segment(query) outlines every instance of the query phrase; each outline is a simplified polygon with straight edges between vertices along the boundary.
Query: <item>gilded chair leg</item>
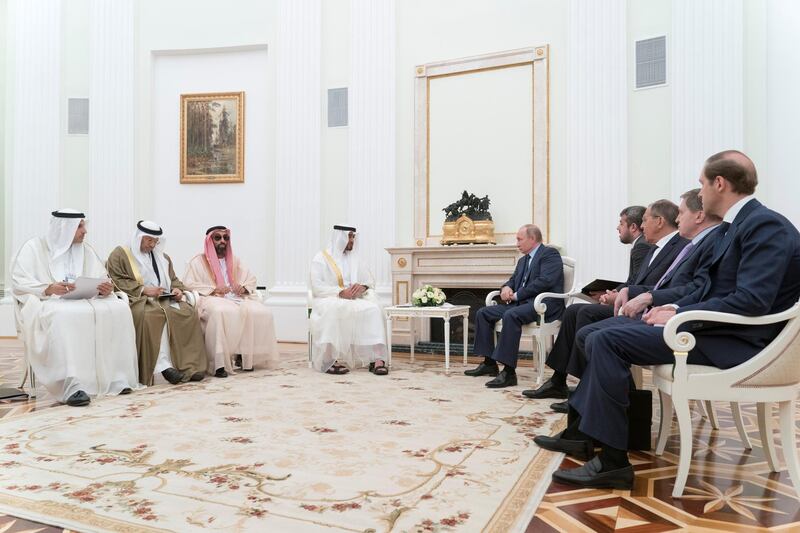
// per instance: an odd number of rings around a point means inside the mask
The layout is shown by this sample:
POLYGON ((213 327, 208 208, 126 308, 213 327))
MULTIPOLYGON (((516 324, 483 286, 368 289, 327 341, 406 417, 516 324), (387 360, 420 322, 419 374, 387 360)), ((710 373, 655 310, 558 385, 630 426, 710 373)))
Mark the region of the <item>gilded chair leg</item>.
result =
POLYGON ((663 391, 659 390, 661 410, 659 430, 656 447, 655 455, 659 456, 663 454, 667 441, 670 435, 674 413, 673 405, 671 396, 663 391))
POLYGON ((750 441, 749 436, 744 426, 744 422, 742 416, 740 407, 738 402, 730 402, 732 416, 741 440, 745 449, 750 450, 752 449, 752 445, 750 441))
POLYGON ((795 400, 779 402, 779 409, 781 433, 781 445, 787 465, 787 469, 797 494, 800 498, 800 462, 798 459, 798 452, 796 444, 795 411, 795 400))
POLYGON ((769 467, 771 472, 778 472, 780 468, 776 452, 774 441, 774 431, 775 425, 773 415, 773 405, 770 403, 761 402, 757 404, 757 415, 759 434, 761 441, 761 445, 769 467))
POLYGON ((673 403, 678 422, 680 441, 679 464, 672 496, 676 498, 682 497, 688 477, 692 455, 692 428, 691 419, 688 401, 685 397, 676 400, 673 396, 673 403))

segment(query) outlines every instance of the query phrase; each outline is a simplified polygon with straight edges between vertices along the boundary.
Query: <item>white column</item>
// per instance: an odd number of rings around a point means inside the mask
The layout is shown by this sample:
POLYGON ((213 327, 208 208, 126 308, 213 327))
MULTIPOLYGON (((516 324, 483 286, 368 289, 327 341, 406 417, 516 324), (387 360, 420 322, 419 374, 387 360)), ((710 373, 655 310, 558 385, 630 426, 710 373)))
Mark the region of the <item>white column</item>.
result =
POLYGON ((88 240, 104 261, 113 248, 127 239, 133 226, 134 180, 134 33, 135 12, 134 0, 92 0, 90 15, 90 108, 89 121, 91 188, 91 206, 87 215, 92 219, 88 240))
POLYGON ((628 263, 627 249, 620 245, 615 229, 619 213, 628 203, 627 178, 627 104, 626 6, 625 0, 570 0, 567 96, 567 194, 568 212, 566 253, 577 260, 577 275, 579 280, 590 281, 595 278, 626 280, 628 263))
POLYGON ((47 232, 51 211, 58 209, 61 162, 61 0, 10 0, 8 25, 10 29, 8 77, 9 82, 8 109, 9 129, 7 135, 7 191, 9 200, 11 232, 6 234, 7 257, 10 262, 19 248, 27 239, 47 232))
POLYGON ((698 180, 705 158, 724 149, 743 149, 743 0, 672 0, 671 59, 667 60, 671 67, 672 115, 672 200, 676 201, 680 194, 699 185, 698 180))
POLYGON ((387 298, 391 298, 391 281, 390 258, 385 248, 395 245, 395 64, 395 0, 350 0, 350 60, 351 70, 349 96, 349 219, 359 230, 359 253, 361 260, 367 263, 374 272, 378 288, 387 298))
POLYGON ((275 286, 270 289, 268 304, 274 308, 277 334, 280 340, 306 340, 305 304, 310 260, 319 251, 320 203, 321 67, 321 0, 280 0, 279 10, 278 41, 276 49, 277 71, 277 135, 275 207, 275 286))

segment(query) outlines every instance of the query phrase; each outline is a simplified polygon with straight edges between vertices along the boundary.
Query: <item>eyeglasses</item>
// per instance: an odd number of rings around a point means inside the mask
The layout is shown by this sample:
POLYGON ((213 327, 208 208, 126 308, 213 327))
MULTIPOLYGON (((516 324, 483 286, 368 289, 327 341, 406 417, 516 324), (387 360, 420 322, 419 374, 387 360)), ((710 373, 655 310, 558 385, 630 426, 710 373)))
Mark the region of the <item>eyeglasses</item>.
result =
POLYGON ((212 236, 212 239, 217 242, 223 240, 228 241, 230 240, 230 236, 226 234, 224 235, 217 234, 212 236))

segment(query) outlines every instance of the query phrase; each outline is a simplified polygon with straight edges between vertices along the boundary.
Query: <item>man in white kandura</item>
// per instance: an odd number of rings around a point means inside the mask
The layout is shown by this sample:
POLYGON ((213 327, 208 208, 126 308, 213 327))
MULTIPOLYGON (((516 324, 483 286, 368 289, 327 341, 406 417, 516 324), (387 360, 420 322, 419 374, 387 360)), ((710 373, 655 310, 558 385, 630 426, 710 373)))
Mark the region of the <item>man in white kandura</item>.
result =
POLYGON ((84 239, 87 232, 84 214, 72 209, 53 211, 47 236, 30 239, 21 248, 12 264, 13 295, 16 301, 15 311, 31 365, 38 379, 54 397, 71 406, 88 405, 90 397, 114 394, 126 394, 139 387, 135 335, 130 309, 127 303, 112 294, 113 286, 101 260, 84 239), (106 279, 97 286, 98 296, 90 299, 66 299, 61 297, 75 290, 75 282, 78 277, 106 279))
POLYGON ((374 282, 370 273, 358 260, 356 244, 356 228, 334 225, 329 247, 315 255, 311 265, 311 282, 313 297, 310 325, 312 337, 312 365, 316 370, 333 374, 345 374, 352 368, 368 366, 371 372, 377 375, 385 375, 389 373, 385 363, 387 352, 385 331, 381 308, 374 290, 374 282))

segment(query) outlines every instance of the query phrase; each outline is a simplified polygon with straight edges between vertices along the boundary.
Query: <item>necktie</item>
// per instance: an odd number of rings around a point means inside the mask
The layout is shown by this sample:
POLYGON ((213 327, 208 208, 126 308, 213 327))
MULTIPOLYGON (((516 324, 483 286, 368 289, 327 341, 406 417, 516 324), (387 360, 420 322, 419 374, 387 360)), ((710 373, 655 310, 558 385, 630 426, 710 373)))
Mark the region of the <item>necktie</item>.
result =
POLYGON ((150 251, 150 255, 153 268, 159 282, 160 284, 160 276, 156 260, 155 259, 154 254, 150 251))
POLYGON ((679 266, 694 246, 694 242, 690 242, 682 249, 678 255, 670 265, 667 270, 664 274, 658 281, 654 289, 659 289, 666 279, 670 274, 674 270, 679 266))
POLYGON ((728 231, 731 225, 731 222, 722 222, 719 226, 718 232, 720 233, 722 237, 717 239, 715 247, 715 257, 722 247, 726 245, 726 239, 728 231))
POLYGON ((532 261, 532 257, 530 255, 526 255, 527 259, 524 271, 523 272, 521 287, 523 287, 526 285, 529 273, 530 267, 530 265, 532 261))

